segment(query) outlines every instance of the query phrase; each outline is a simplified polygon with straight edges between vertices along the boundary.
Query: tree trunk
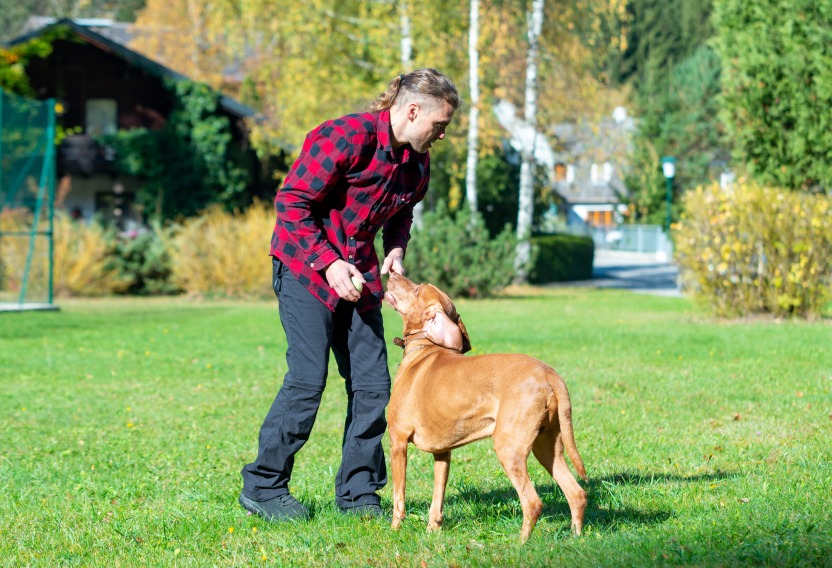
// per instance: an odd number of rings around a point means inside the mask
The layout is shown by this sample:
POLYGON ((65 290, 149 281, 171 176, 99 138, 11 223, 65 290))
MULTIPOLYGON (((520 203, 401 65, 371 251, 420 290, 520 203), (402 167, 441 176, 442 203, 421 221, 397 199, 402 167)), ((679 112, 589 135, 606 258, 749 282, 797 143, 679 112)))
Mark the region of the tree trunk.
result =
POLYGON ((479 108, 478 53, 479 21, 479 0, 470 0, 469 35, 468 41, 469 51, 469 78, 470 100, 467 162, 466 169, 466 197, 472 217, 476 214, 478 209, 477 192, 477 178, 476 171, 478 155, 478 120, 479 108))
MULTIPOLYGON (((412 45, 411 22, 409 14, 409 5, 407 0, 400 0, 398 4, 400 18, 401 40, 400 38, 401 60, 402 72, 406 73, 412 70, 413 66, 412 57, 412 45)), ((422 229, 423 223, 424 201, 415 204, 413 212, 413 227, 417 229, 422 229)))
POLYGON ((532 11, 528 19, 528 44, 525 89, 525 103, 524 107, 525 121, 533 130, 532 140, 523 148, 519 192, 519 206, 517 224, 517 233, 518 241, 515 257, 515 283, 523 283, 527 281, 531 252, 531 237, 534 200, 533 174, 534 164, 534 153, 537 135, 536 124, 537 70, 537 62, 539 43, 543 19, 544 0, 532 0, 532 11))

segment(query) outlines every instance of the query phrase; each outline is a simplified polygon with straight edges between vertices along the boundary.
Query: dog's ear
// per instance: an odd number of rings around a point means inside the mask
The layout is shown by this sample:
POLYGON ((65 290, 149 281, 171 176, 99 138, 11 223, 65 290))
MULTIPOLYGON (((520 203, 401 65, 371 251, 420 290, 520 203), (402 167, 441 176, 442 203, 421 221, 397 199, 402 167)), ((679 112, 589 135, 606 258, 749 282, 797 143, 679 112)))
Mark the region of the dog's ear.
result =
POLYGON ((424 320, 422 330, 430 341, 438 345, 458 351, 462 351, 464 347, 464 339, 460 329, 445 313, 442 309, 431 310, 432 315, 424 320))
POLYGON ((457 315, 457 326, 461 332, 462 340, 462 344, 461 353, 466 353, 472 349, 469 335, 463 322, 461 316, 457 315))

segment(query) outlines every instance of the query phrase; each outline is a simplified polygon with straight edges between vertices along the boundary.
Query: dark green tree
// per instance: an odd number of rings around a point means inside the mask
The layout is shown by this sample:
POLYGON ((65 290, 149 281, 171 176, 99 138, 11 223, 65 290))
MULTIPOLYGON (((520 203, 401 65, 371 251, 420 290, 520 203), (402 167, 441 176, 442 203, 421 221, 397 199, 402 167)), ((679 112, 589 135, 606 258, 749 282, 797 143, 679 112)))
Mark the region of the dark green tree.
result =
POLYGON ((734 157, 752 177, 761 183, 802 190, 829 191, 832 187, 832 161, 829 156, 832 142, 832 0, 795 0, 789 3, 770 0, 716 0, 715 5, 716 44, 723 61, 723 103, 726 128, 734 143, 734 157))
POLYGON ((639 121, 629 173, 626 177, 631 207, 637 221, 661 224, 665 214, 665 182, 660 169, 660 158, 665 155, 677 157, 677 175, 673 185, 676 193, 707 181, 713 176, 712 167, 726 158, 719 119, 720 59, 707 43, 713 32, 710 23, 711 1, 683 0, 675 2, 656 0, 633 0, 629 6, 627 48, 609 64, 611 79, 631 85, 633 110, 639 121))

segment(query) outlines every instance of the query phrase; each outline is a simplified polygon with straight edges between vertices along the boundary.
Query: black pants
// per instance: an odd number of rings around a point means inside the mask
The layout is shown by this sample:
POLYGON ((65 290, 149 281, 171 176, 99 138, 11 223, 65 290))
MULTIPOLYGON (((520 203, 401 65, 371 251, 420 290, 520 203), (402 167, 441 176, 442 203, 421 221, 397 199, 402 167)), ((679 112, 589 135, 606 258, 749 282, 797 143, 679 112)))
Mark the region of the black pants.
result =
POLYGON ((273 286, 279 302, 280 317, 288 342, 286 357, 288 372, 260 430, 257 461, 242 467, 243 493, 252 500, 263 501, 287 493, 295 456, 308 439, 314 423, 326 382, 330 348, 335 356, 339 373, 345 380, 348 403, 342 447, 342 460, 335 482, 336 504, 345 508, 380 502, 376 491, 385 486, 387 481, 384 452, 381 443, 387 424, 384 412, 390 396, 390 380, 383 334, 381 308, 359 314, 353 303, 341 300, 334 313, 302 286, 280 261, 273 259, 273 286))

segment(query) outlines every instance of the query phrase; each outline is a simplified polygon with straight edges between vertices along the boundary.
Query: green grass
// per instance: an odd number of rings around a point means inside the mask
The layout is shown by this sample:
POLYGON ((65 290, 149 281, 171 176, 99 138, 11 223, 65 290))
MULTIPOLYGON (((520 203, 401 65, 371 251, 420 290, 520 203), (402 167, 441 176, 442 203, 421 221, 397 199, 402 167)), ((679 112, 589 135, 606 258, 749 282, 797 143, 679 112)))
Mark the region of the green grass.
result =
MULTIPOLYGON (((341 517, 333 503, 333 477, 338 467, 345 398, 335 366, 311 440, 298 456, 292 490, 315 514, 307 524, 273 525, 245 514, 236 502, 241 484, 239 469, 254 458, 258 429, 285 372, 283 336, 275 303, 193 303, 183 300, 109 300, 64 302, 60 313, 0 314, 0 566, 165 566, 312 565, 453 566, 832 565, 832 327, 829 322, 716 322, 704 317, 688 300, 635 295, 627 292, 529 288, 524 294, 485 301, 458 301, 476 352, 525 352, 551 363, 566 379, 572 397, 576 439, 588 471, 589 505, 583 537, 570 537, 568 508, 562 494, 532 458, 529 469, 544 502, 544 515, 525 547, 517 542, 522 518, 518 500, 486 440, 453 452, 443 532, 425 533, 432 482, 432 458, 411 447, 407 520, 397 533, 384 523, 341 517)), ((389 339, 401 332, 399 316, 384 308, 389 339)), ((385 510, 391 511, 391 483, 382 494, 385 510)), ((401 353, 390 344, 392 373, 401 353)))

